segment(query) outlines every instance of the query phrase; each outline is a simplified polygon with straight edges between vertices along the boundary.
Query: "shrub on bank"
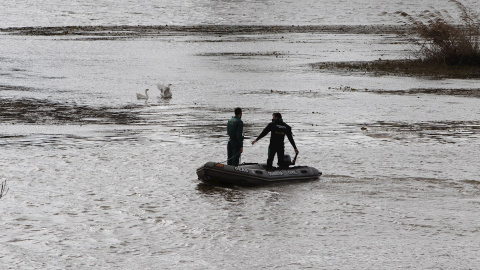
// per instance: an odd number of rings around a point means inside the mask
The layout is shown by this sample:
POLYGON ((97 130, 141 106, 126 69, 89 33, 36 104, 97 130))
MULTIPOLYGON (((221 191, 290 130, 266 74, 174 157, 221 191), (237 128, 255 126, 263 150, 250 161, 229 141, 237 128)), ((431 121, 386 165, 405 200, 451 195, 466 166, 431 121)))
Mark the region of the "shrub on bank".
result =
POLYGON ((442 63, 449 65, 469 65, 480 66, 480 16, 472 9, 467 7, 459 1, 455 0, 448 0, 454 5, 459 14, 457 18, 453 16, 446 11, 441 12, 436 10, 430 11, 425 11, 416 16, 408 14, 404 12, 395 12, 412 25, 415 33, 419 38, 415 41, 420 47, 415 56, 425 62, 442 63))

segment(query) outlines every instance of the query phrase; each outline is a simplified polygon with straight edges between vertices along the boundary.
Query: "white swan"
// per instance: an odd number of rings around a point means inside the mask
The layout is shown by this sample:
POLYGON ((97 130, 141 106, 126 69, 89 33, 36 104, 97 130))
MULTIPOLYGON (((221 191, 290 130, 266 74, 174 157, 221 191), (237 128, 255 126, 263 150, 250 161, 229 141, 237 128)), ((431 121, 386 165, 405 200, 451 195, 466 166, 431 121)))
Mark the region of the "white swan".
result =
POLYGON ((172 96, 172 92, 171 94, 170 86, 173 84, 167 84, 169 85, 165 86, 161 84, 157 84, 157 86, 161 93, 161 97, 164 98, 171 98, 172 96))
POLYGON ((137 99, 148 99, 149 97, 147 92, 150 90, 148 89, 145 90, 145 95, 139 93, 135 94, 137 95, 137 99))

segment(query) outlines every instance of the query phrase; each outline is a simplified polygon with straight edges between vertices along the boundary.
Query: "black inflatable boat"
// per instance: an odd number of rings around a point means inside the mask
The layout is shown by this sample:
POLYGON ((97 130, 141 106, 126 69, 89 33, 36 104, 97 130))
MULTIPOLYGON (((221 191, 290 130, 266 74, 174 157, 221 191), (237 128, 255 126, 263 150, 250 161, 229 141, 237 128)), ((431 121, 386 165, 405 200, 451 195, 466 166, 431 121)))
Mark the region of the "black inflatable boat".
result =
POLYGON ((199 180, 212 184, 228 184, 242 186, 251 186, 285 182, 313 180, 318 179, 322 172, 312 167, 306 166, 296 166, 285 168, 276 168, 272 170, 267 170, 265 164, 253 163, 244 163, 237 166, 226 165, 221 163, 211 162, 207 162, 206 164, 196 170, 199 180))

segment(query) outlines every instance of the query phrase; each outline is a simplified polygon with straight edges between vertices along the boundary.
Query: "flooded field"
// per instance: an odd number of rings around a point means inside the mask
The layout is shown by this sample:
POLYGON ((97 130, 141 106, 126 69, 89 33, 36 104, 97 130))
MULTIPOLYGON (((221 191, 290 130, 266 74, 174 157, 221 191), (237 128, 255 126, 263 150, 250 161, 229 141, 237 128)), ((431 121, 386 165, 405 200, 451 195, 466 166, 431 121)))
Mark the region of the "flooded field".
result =
POLYGON ((155 35, 113 40, 75 35, 53 36, 4 35, 2 39, 1 114, 0 146, 2 151, 0 180, 6 180, 10 191, 1 200, 2 246, 0 258, 3 269, 125 268, 200 269, 294 269, 315 268, 348 269, 364 268, 469 269, 478 265, 479 218, 476 214, 479 205, 480 181, 478 173, 480 125, 479 96, 455 94, 464 91, 477 91, 479 81, 367 75, 344 72, 324 72, 310 68, 310 64, 321 61, 364 60, 402 57, 408 49, 399 34, 342 34, 318 31, 313 33, 266 33, 224 35, 155 35), (266 125, 273 111, 280 111, 292 127, 300 151, 299 162, 321 169, 323 176, 316 182, 258 188, 213 187, 199 183, 194 170, 207 161, 224 161, 226 157, 225 123, 236 106, 244 108, 246 144, 242 162, 265 162, 268 139, 252 147, 249 143, 266 125), (172 83, 173 99, 158 99, 156 83, 172 83), (151 89, 148 101, 136 101, 136 94, 151 89))
MULTIPOLYGON (((480 205, 480 105, 478 80, 386 75, 313 68, 316 63, 400 59, 407 56, 411 47, 401 26, 371 26, 385 17, 358 16, 350 23, 345 23, 349 10, 356 7, 361 14, 366 14, 383 3, 346 6, 335 19, 345 25, 292 26, 287 1, 246 1, 257 8, 243 26, 222 25, 161 27, 151 23, 156 13, 139 4, 129 15, 115 17, 115 11, 89 14, 90 5, 106 5, 104 1, 64 6, 50 0, 53 12, 49 22, 41 15, 49 9, 38 9, 31 20, 4 22, 0 35, 0 181, 9 189, 0 199, 0 269, 417 269, 474 269, 479 265, 480 205), (295 140, 300 152, 297 162, 317 168, 324 173, 317 181, 252 188, 209 186, 198 182, 195 170, 206 161, 226 161, 226 123, 237 106, 242 107, 246 140, 241 162, 266 162, 268 137, 251 146, 251 142, 271 119, 272 112, 280 110, 286 123, 292 126, 295 140), (285 18, 279 26, 244 26, 259 16, 267 22, 285 18), (173 99, 161 99, 156 83, 171 84, 173 99), (136 95, 149 88, 148 100, 137 100, 136 95), (264 5, 268 3, 274 12, 263 17, 264 5), (143 10, 144 20, 134 24, 140 15, 138 9, 143 10), (61 17, 67 22, 78 27, 63 27, 61 17)), ((206 1, 202 10, 189 16, 185 9, 167 1, 176 14, 160 17, 187 23, 203 16, 209 21, 229 13, 227 7, 215 13, 215 1, 206 1)), ((387 11, 397 10, 405 2, 412 11, 427 4, 406 1, 389 6, 387 11)), ((316 24, 314 13, 321 8, 313 5, 301 24, 316 24)), ((19 13, 16 6, 6 10, 8 19, 19 13)), ((25 6, 25 16, 36 10, 25 6)), ((287 144, 286 152, 292 154, 294 150, 287 144)), ((186 1, 195 7, 199 1, 186 1)), ((229 7, 235 6, 234 1, 224 4, 229 7)), ((130 1, 120 1, 124 8, 130 1)), ((326 11, 336 8, 327 4, 326 11)))

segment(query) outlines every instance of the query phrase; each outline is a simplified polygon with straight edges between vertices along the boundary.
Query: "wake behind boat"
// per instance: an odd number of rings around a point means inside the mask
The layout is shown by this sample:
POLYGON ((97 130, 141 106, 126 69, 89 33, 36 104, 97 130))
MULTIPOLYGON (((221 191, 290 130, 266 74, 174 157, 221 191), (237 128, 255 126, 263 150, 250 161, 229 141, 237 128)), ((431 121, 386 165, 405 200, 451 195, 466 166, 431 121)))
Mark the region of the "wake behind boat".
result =
POLYGON ((278 168, 271 170, 266 170, 266 164, 252 163, 244 163, 237 166, 233 166, 215 162, 208 162, 201 167, 197 169, 198 179, 206 183, 215 184, 228 184, 242 186, 248 186, 263 185, 275 183, 283 183, 288 182, 313 180, 318 179, 323 173, 315 168, 307 166, 297 166, 285 168, 278 168))

